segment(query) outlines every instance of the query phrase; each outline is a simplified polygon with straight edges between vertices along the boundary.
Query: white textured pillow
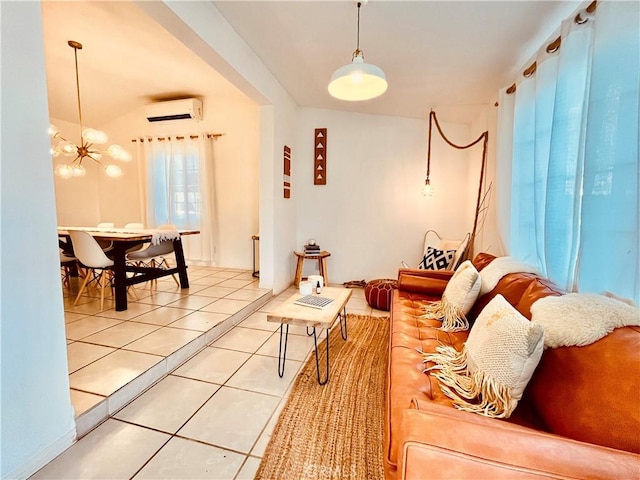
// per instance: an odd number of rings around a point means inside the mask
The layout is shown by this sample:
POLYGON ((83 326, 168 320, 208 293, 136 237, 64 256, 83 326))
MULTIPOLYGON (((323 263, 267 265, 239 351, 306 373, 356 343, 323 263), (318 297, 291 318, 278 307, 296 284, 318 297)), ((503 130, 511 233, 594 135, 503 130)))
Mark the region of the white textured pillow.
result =
POLYGON ((487 304, 478 317, 461 352, 457 352, 454 348, 447 346, 438 347, 435 354, 424 354, 424 361, 436 363, 424 371, 432 373, 439 381, 442 391, 452 400, 455 407, 461 410, 477 413, 491 417, 508 418, 516 407, 541 358, 543 350, 543 327, 530 322, 506 301, 501 295, 497 295, 487 304))
POLYGON ((478 297, 481 287, 481 278, 479 273, 471 262, 467 260, 458 267, 446 286, 443 296, 450 303, 457 307, 466 316, 473 306, 478 297))
POLYGON ((514 405, 522 396, 523 392, 540 360, 543 350, 543 336, 544 330, 539 325, 533 324, 504 299, 503 295, 496 295, 481 312, 470 332, 466 345, 468 356, 468 367, 470 373, 480 372, 484 375, 509 388, 514 405))
POLYGON ((542 326, 545 332, 545 347, 555 348, 561 346, 582 346, 590 344, 602 338, 616 328, 631 325, 640 325, 640 310, 621 301, 601 295, 584 293, 571 293, 561 296, 547 296, 535 302, 531 308, 533 322, 542 326))
POLYGON ((433 302, 424 307, 424 313, 421 318, 437 319, 442 321, 442 330, 451 332, 458 331, 467 330, 469 326, 466 316, 470 311, 478 296, 481 286, 481 280, 480 275, 471 262, 467 260, 459 266, 447 284, 440 301, 433 302))

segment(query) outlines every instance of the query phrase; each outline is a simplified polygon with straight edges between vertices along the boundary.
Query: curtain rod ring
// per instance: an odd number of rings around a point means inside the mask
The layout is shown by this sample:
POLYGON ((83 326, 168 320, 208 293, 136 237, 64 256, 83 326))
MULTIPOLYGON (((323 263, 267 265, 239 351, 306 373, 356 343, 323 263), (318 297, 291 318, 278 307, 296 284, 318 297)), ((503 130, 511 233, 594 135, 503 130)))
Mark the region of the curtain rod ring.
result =
POLYGON ((578 13, 574 18, 574 22, 577 24, 581 25, 586 23, 589 19, 588 17, 584 18, 578 13))
POLYGON ((534 61, 523 73, 523 76, 527 78, 531 77, 536 71, 537 69, 537 62, 534 61))
POLYGON ((561 36, 558 36, 555 40, 546 47, 546 52, 550 54, 553 53, 557 52, 560 48, 561 44, 561 36))

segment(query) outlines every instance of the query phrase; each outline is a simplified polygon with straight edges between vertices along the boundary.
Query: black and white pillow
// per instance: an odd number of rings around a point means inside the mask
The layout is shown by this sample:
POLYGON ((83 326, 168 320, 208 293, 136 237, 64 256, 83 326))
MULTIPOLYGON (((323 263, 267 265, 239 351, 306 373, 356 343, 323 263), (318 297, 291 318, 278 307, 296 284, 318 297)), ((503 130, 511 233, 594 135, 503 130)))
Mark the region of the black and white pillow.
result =
POLYGON ((456 250, 439 250, 432 247, 427 247, 427 251, 425 253, 422 261, 418 267, 419 269, 434 270, 446 270, 452 262, 456 252, 456 250))

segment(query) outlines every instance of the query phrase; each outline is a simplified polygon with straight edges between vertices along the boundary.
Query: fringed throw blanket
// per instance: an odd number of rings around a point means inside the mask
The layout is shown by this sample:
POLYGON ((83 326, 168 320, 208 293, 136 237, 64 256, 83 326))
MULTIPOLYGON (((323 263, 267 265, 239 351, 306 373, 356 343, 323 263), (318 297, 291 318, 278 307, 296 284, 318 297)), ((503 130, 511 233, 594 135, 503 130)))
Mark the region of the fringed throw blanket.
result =
POLYGON ((500 280, 506 275, 512 273, 531 273, 540 274, 539 270, 533 266, 519 261, 511 257, 498 257, 486 266, 480 273, 482 283, 480 293, 480 297, 494 289, 500 280))
POLYGON ((515 408, 541 357, 543 349, 543 329, 538 325, 531 323, 509 304, 501 295, 497 295, 483 310, 476 321, 461 352, 449 346, 441 346, 436 349, 436 353, 424 353, 424 363, 434 363, 424 370, 438 379, 442 390, 458 409, 497 418, 508 418, 515 408))
POLYGON ((441 320, 442 324, 441 330, 453 332, 457 331, 466 330, 470 327, 466 316, 471 309, 478 296, 480 289, 480 276, 471 262, 467 260, 460 265, 447 284, 441 300, 429 304, 424 307, 424 313, 421 318, 441 320))
POLYGON ((157 245, 164 241, 172 240, 172 241, 180 237, 178 230, 152 230, 152 237, 151 242, 153 245, 157 245))
POLYGON ((545 336, 545 348, 554 348, 562 346, 583 346, 593 343, 607 335, 616 328, 633 325, 640 326, 640 310, 636 307, 602 295, 583 293, 571 293, 561 296, 548 296, 537 301, 531 306, 532 322, 540 325, 544 328, 545 336))

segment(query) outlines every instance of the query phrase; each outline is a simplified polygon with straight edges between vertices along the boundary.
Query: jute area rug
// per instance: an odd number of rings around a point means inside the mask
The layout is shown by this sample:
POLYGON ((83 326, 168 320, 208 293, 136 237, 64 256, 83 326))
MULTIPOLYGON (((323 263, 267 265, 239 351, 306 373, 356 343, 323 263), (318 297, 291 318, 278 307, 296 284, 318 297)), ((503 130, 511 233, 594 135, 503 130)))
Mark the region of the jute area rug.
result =
MULTIPOLYGON (((315 356, 313 352, 297 377, 288 400, 275 427, 255 478, 264 480, 315 479, 383 479, 383 427, 386 372, 388 361, 389 319, 348 314, 348 338, 346 342, 341 338, 339 324, 330 333, 330 379, 326 385, 320 386, 317 381, 315 356)), ((321 372, 325 366, 326 343, 324 339, 319 347, 321 372)))

